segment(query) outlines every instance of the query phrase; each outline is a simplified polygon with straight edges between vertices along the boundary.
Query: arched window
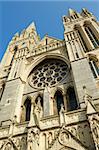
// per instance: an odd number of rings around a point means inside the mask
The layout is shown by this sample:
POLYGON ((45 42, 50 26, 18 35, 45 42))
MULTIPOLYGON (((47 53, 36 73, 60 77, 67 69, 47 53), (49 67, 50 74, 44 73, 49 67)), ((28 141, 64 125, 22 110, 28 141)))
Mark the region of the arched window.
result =
POLYGON ((80 39, 80 42, 85 52, 89 49, 88 48, 84 39, 84 38, 81 33, 79 29, 76 29, 77 32, 80 39))
MULTIPOLYGON (((58 115, 61 108, 61 104, 65 105, 64 104, 63 97, 62 93, 58 90, 58 92, 57 90, 54 97, 55 99, 57 110, 58 115)), ((54 105, 54 107, 55 107, 55 106, 54 105)))
POLYGON ((98 62, 92 59, 90 59, 89 64, 93 74, 96 79, 99 75, 99 68, 97 64, 98 62))
POLYGON ((92 30, 89 26, 85 26, 85 30, 87 34, 88 35, 90 40, 91 40, 92 43, 95 48, 98 46, 99 46, 99 41, 96 36, 92 30))
POLYGON ((27 98, 24 104, 26 113, 25 114, 25 121, 29 121, 30 119, 31 107, 31 100, 28 98, 27 98))
POLYGON ((78 106, 77 103, 75 92, 73 87, 69 87, 67 91, 67 107, 68 111, 71 111, 77 109, 78 106))

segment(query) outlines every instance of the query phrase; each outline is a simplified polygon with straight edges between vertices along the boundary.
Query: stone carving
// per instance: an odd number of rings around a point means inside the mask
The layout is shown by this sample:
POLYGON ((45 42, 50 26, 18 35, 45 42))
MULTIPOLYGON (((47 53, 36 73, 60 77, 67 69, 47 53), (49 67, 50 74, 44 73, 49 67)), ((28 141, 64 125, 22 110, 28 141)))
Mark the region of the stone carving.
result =
POLYGON ((52 134, 53 133, 49 132, 48 137, 48 144, 51 144, 53 139, 52 134))
POLYGON ((75 127, 71 127, 71 131, 70 131, 73 135, 77 137, 77 132, 75 127))
POLYGON ((65 121, 64 114, 64 106, 65 105, 61 104, 61 108, 59 113, 60 115, 60 124, 63 125, 65 121))
POLYGON ((29 131, 28 136, 28 142, 27 140, 28 144, 28 150, 32 150, 33 148, 33 144, 35 140, 35 135, 33 131, 29 131))
POLYGON ((11 143, 7 143, 4 149, 5 150, 14 150, 13 145, 11 143))
POLYGON ((21 142, 19 138, 17 138, 15 144, 18 150, 21 150, 21 142))
POLYGON ((92 130, 93 136, 96 146, 97 150, 99 150, 99 116, 96 114, 95 114, 89 119, 92 130))
POLYGON ((26 137, 22 137, 21 142, 21 150, 26 150, 27 148, 27 141, 26 137))
POLYGON ((45 86, 49 86, 50 87, 55 85, 62 81, 67 75, 68 71, 68 67, 67 64, 62 61, 53 59, 51 60, 47 60, 43 63, 39 64, 40 65, 35 67, 37 68, 34 68, 29 77, 29 84, 33 87, 41 88, 45 88, 45 86))
POLYGON ((28 136, 28 141, 27 139, 28 145, 28 150, 33 150, 33 147, 37 147, 35 146, 39 145, 39 130, 37 129, 33 129, 29 131, 28 136))
POLYGON ((69 138, 69 134, 66 132, 61 132, 59 138, 60 143, 64 144, 68 143, 69 138))
POLYGON ((38 97, 38 101, 35 107, 34 113, 36 114, 38 120, 40 120, 40 119, 42 116, 42 112, 41 99, 42 98, 38 97))

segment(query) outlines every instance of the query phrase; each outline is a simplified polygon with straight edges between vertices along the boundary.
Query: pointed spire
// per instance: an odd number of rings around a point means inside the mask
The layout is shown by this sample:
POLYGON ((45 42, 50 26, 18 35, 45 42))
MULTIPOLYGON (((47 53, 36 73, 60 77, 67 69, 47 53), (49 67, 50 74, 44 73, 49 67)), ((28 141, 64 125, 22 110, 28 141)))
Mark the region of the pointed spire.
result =
POLYGON ((35 30, 36 30, 36 27, 34 22, 33 22, 27 27, 26 31, 27 29, 27 31, 32 29, 35 30))
POLYGON ((92 12, 91 14, 86 8, 82 8, 82 12, 83 14, 88 16, 92 16, 92 12))
POLYGON ((69 15, 71 16, 75 14, 76 12, 76 11, 70 8, 69 9, 69 15))

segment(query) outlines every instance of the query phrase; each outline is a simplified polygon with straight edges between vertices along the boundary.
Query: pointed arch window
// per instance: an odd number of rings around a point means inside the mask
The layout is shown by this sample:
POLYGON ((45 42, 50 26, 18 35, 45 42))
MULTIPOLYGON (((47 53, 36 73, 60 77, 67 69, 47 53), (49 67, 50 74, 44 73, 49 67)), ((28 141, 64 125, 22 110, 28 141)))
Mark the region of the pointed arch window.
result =
POLYGON ((28 98, 27 98, 24 104, 25 108, 25 121, 29 121, 30 119, 31 107, 31 100, 28 98))
POLYGON ((80 42, 82 46, 83 47, 85 52, 89 49, 88 48, 84 39, 80 31, 78 30, 80 29, 76 29, 76 30, 78 33, 79 39, 80 37, 80 42))
POLYGON ((90 40, 91 40, 92 43, 95 48, 99 46, 99 41, 92 30, 89 26, 85 26, 85 30, 87 34, 88 35, 90 40))
MULTIPOLYGON (((56 92, 54 97, 55 99, 57 110, 58 115, 59 114, 61 107, 62 104, 64 106, 63 96, 61 92, 59 90, 57 91, 56 92)), ((54 107, 55 107, 55 106, 54 105, 54 107)))
POLYGON ((67 107, 68 111, 76 110, 78 107, 77 101, 76 98, 75 92, 73 87, 69 87, 67 91, 67 107))
POLYGON ((93 74, 96 79, 99 75, 99 69, 98 62, 92 59, 90 59, 89 64, 93 74))

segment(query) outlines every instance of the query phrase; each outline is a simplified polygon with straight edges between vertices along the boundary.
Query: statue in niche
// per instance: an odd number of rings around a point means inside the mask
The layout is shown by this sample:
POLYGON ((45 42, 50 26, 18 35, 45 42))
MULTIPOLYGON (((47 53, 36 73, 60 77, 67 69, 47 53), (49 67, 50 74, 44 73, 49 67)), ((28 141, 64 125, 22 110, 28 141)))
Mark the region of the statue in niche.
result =
POLYGON ((38 120, 40 120, 40 119, 42 116, 42 110, 41 101, 41 97, 38 97, 36 107, 35 105, 35 110, 34 111, 36 115, 38 120))
POLYGON ((48 144, 51 144, 53 139, 52 137, 52 133, 50 132, 49 131, 48 138, 48 144))
POLYGON ((63 125, 65 121, 64 114, 64 106, 65 105, 61 104, 61 108, 59 113, 60 115, 60 124, 63 125))

